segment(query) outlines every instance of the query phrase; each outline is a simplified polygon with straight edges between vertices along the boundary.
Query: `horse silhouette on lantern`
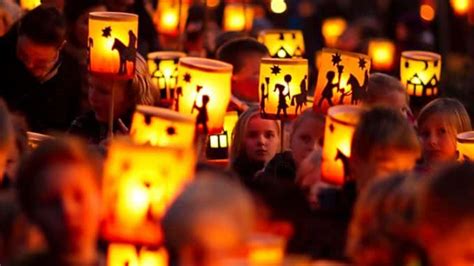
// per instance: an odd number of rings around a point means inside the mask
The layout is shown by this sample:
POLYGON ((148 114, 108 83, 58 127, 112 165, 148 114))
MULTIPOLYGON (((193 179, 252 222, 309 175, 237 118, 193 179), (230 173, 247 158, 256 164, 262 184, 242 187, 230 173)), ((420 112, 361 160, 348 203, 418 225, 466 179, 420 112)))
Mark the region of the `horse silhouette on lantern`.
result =
POLYGON ((298 109, 301 112, 304 104, 305 107, 306 105, 307 97, 307 93, 308 93, 306 84, 307 76, 306 74, 305 76, 301 82, 300 85, 300 94, 297 94, 293 96, 291 101, 291 105, 294 106, 296 102, 295 115, 299 114, 298 113, 298 109))
POLYGON ((121 40, 115 38, 114 41, 112 48, 112 51, 117 50, 119 54, 120 62, 118 75, 125 75, 127 72, 127 62, 135 63, 136 55, 136 46, 137 38, 135 34, 130 29, 129 34, 129 42, 127 47, 121 40))

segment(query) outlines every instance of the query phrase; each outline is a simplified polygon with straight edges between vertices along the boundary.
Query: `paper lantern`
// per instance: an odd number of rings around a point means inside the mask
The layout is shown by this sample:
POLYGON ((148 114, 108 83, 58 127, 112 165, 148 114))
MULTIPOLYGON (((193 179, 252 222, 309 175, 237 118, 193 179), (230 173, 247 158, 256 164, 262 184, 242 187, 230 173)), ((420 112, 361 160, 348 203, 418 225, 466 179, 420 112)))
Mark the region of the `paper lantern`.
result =
POLYGON ((186 56, 186 54, 181 52, 164 51, 162 52, 157 52, 149 53, 147 57, 148 59, 148 63, 149 73, 151 74, 153 82, 155 83, 157 87, 160 91, 160 95, 162 100, 172 100, 174 97, 174 91, 176 87, 178 74, 178 63, 180 58, 186 56))
POLYGON ((209 137, 206 152, 206 158, 211 160, 218 159, 227 159, 230 146, 231 146, 232 133, 236 123, 238 119, 238 113, 234 111, 229 112, 225 115, 224 122, 224 129, 222 133, 218 134, 209 135, 209 137))
POLYGON ((158 245, 163 240, 159 222, 170 204, 181 191, 184 185, 191 181, 194 173, 195 161, 194 149, 162 148, 136 145, 121 141, 111 143, 104 169, 103 194, 103 200, 105 208, 105 219, 102 233, 104 238, 112 242, 131 243, 138 245, 158 245))
POLYGON ((372 60, 372 67, 374 70, 385 71, 391 71, 393 68, 396 49, 395 45, 392 41, 385 39, 374 39, 369 41, 368 50, 369 55, 372 60))
POLYGON ((143 247, 139 248, 133 245, 125 244, 111 244, 108 249, 107 256, 107 265, 110 266, 126 265, 131 266, 168 266, 168 256, 166 251, 163 247, 157 250, 148 249, 143 247))
POLYGON ((260 79, 259 92, 260 110, 262 118, 272 119, 289 120, 294 118, 305 109, 307 105, 308 89, 308 64, 306 59, 288 59, 262 58, 260 66, 260 79))
POLYGON ((466 15, 469 11, 469 10, 473 5, 472 0, 451 0, 450 2, 453 9, 456 14, 461 16, 466 15))
POLYGON ((465 132, 458 134, 457 135, 457 143, 458 159, 461 161, 470 161, 474 160, 474 131, 467 131, 469 132, 465 132))
POLYGON ((287 9, 287 5, 285 1, 286 0, 271 0, 270 4, 270 8, 273 13, 280 14, 284 13, 287 9))
POLYGON ((281 237, 273 235, 267 234, 259 234, 254 236, 250 239, 249 246, 249 266, 268 265, 282 265, 284 258, 286 245, 286 241, 281 237))
POLYGON ((351 153, 351 143, 353 134, 362 112, 362 107, 354 106, 336 106, 329 108, 325 126, 324 144, 322 154, 322 164, 321 169, 322 179, 326 182, 338 185, 342 185, 349 175, 349 160, 351 153))
POLYGON ((400 68, 401 82, 405 85, 407 92, 410 96, 421 97, 433 97, 439 94, 439 85, 441 74, 441 56, 435 53, 422 51, 406 51, 402 53, 400 68))
POLYGON ((419 12, 422 19, 427 22, 432 22, 434 19, 436 15, 436 4, 435 0, 421 0, 420 8, 419 12))
POLYGON ((264 44, 268 48, 271 57, 278 58, 299 58, 303 57, 305 51, 304 40, 302 31, 296 30, 289 30, 278 29, 274 30, 265 30, 260 32, 258 39, 258 41, 264 44))
POLYGON ((223 25, 223 31, 249 31, 252 29, 254 14, 254 10, 252 6, 246 4, 240 3, 232 3, 234 4, 229 4, 225 6, 224 10, 223 25))
POLYGON ((339 37, 343 34, 347 27, 347 21, 344 19, 340 17, 335 17, 333 18, 329 18, 323 21, 322 28, 322 33, 327 47, 335 47, 339 37))
POLYGON ((89 69, 91 73, 95 74, 112 76, 118 78, 129 79, 133 78, 135 71, 136 52, 138 43, 138 16, 134 14, 114 12, 93 12, 89 14, 89 36, 88 41, 89 61, 89 69))
POLYGON ((138 105, 134 114, 130 134, 133 141, 138 144, 148 144, 153 146, 166 147, 191 148, 193 145, 195 133, 195 118, 189 114, 183 114, 173 111, 167 109, 148 106, 138 105))
POLYGON ((230 100, 231 92, 232 65, 220 61, 202 58, 190 57, 180 58, 178 70, 178 83, 175 95, 174 106, 174 110, 187 114, 193 114, 196 118, 196 122, 199 132, 207 134, 216 134, 222 131, 225 113, 230 100))
POLYGON ((41 0, 21 0, 20 3, 21 8, 25 10, 31 10, 41 5, 41 0))
POLYGON ((174 36, 178 36, 182 31, 183 33, 188 13, 189 5, 189 1, 179 0, 159 0, 157 6, 154 16, 154 21, 157 26, 157 30, 159 33, 174 36))
POLYGON ((315 111, 322 111, 325 113, 330 106, 346 104, 350 104, 355 105, 360 103, 366 92, 367 84, 371 66, 370 58, 366 55, 341 51, 332 49, 323 49, 321 55, 321 59, 314 97, 314 107, 315 111))

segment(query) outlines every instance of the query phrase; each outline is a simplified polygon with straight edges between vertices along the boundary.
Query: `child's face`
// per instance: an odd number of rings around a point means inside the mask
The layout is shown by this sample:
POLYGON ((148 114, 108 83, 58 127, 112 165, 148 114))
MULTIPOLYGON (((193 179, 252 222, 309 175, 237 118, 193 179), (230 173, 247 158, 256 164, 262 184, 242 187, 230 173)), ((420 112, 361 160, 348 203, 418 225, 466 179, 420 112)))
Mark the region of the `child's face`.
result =
POLYGON ((262 119, 258 116, 255 116, 249 120, 246 132, 245 131, 244 141, 245 151, 248 158, 252 161, 257 161, 266 163, 272 159, 277 152, 280 143, 279 139, 279 135, 275 121, 262 119))
POLYGON ((101 122, 107 122, 110 114, 110 106, 112 98, 112 93, 114 96, 114 118, 118 118, 124 114, 127 110, 130 104, 128 101, 126 94, 127 87, 127 83, 123 81, 115 80, 108 78, 97 77, 93 75, 90 78, 90 86, 88 94, 89 102, 95 114, 97 120, 101 122), (114 94, 111 90, 115 90, 114 94))
POLYGON ((456 147, 455 136, 445 122, 446 121, 442 114, 433 114, 424 123, 419 125, 419 135, 423 150, 423 158, 428 163, 445 162, 454 160, 456 157, 456 147))
POLYGON ((50 246, 50 248, 61 255, 70 255, 79 258, 89 255, 95 251, 99 227, 100 215, 100 193, 92 170, 84 165, 67 163, 68 164, 58 164, 53 166, 44 172, 44 181, 41 186, 36 189, 38 194, 33 213, 33 217, 43 232, 50 246))
POLYGON ((315 119, 305 119, 296 129, 290 141, 290 147, 297 166, 299 166, 304 159, 311 153, 320 142, 324 132, 324 125, 319 121, 315 119))

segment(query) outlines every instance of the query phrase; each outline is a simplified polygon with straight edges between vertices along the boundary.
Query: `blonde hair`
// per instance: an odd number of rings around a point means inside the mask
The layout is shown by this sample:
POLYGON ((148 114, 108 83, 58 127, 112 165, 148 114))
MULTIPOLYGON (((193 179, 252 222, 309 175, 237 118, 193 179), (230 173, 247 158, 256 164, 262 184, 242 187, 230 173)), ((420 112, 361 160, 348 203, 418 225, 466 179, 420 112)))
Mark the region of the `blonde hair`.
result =
POLYGON ((136 105, 149 105, 153 106, 157 103, 159 98, 159 94, 157 89, 155 85, 152 81, 151 77, 148 71, 147 64, 145 60, 141 55, 137 54, 136 61, 136 72, 131 82, 129 93, 129 95, 135 104, 136 105))
POLYGON ((293 121, 290 134, 290 143, 293 138, 294 134, 299 127, 308 119, 313 119, 321 123, 321 124, 324 131, 325 117, 322 113, 316 113, 312 108, 306 110, 297 116, 297 118, 293 121))
POLYGON ((404 94, 406 98, 408 104, 409 98, 403 85, 399 80, 389 75, 381 73, 374 73, 370 75, 367 88, 367 93, 363 100, 364 104, 371 105, 376 104, 378 100, 393 92, 398 92, 404 94))

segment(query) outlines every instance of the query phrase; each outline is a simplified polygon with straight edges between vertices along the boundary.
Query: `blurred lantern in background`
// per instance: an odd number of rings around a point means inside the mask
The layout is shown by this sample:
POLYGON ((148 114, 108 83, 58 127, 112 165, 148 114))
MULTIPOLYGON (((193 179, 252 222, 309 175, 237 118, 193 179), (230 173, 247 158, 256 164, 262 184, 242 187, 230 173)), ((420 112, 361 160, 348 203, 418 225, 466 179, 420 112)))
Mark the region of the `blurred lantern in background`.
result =
POLYGON ((138 144, 147 144, 160 147, 175 147, 188 149, 192 148, 195 135, 195 118, 190 114, 183 114, 173 111, 167 109, 148 106, 138 105, 133 117, 130 134, 133 141, 138 144))
POLYGON ((457 142, 458 160, 463 161, 470 161, 470 162, 474 160, 474 131, 467 131, 469 132, 465 132, 457 134, 457 142))
POLYGON ((273 13, 280 14, 284 13, 287 9, 287 2, 286 4, 285 0, 271 0, 270 5, 270 9, 273 13))
POLYGON ((248 258, 249 262, 248 266, 271 265, 283 265, 285 255, 286 243, 285 239, 280 236, 268 234, 258 234, 251 237, 249 241, 249 254, 248 258))
POLYGON ((471 1, 473 0, 450 0, 451 6, 455 13, 460 16, 463 16, 467 14, 471 8, 474 8, 474 3, 471 1))
POLYGON ((258 37, 258 41, 264 44, 268 49, 271 57, 276 58, 299 58, 303 57, 305 51, 304 40, 302 31, 298 30, 273 29, 271 30, 265 30, 260 32, 258 37))
POLYGON ((20 0, 20 5, 23 10, 31 10, 41 5, 41 0, 20 0))
POLYGON ((169 102, 173 100, 174 96, 174 92, 176 87, 178 75, 178 63, 180 58, 186 56, 186 54, 181 52, 167 51, 163 51, 161 52, 157 52, 149 53, 147 57, 148 59, 148 68, 151 75, 153 81, 157 87, 160 91, 160 100, 169 102))
POLYGON ((324 144, 322 154, 322 159, 321 172, 323 180, 329 183, 342 186, 349 176, 349 160, 351 153, 351 143, 354 132, 363 111, 362 107, 354 106, 335 106, 329 108, 325 126, 324 144))
POLYGON ((329 18, 324 20, 322 26, 322 33, 327 47, 334 48, 336 45, 338 39, 343 33, 346 30, 347 26, 347 22, 344 18, 340 17, 332 17, 334 18, 329 18))
POLYGON ((252 28, 254 16, 254 11, 252 6, 244 3, 233 3, 231 4, 227 4, 224 9, 223 26, 223 31, 250 31, 252 28))
POLYGON ((436 5, 435 0, 421 0, 420 9, 420 16, 424 21, 428 22, 432 22, 434 19, 436 15, 436 5))
POLYGON ((314 110, 326 113, 328 108, 335 105, 350 104, 354 105, 359 104, 366 92, 367 84, 371 66, 371 60, 367 55, 347 52, 333 49, 323 49, 321 55, 319 71, 314 97, 314 110))
POLYGON ((178 84, 175 92, 174 109, 180 113, 189 114, 193 114, 196 118, 196 124, 199 132, 206 134, 213 134, 220 133, 223 127, 224 117, 230 100, 231 90, 232 65, 226 63, 221 61, 203 58, 189 57, 184 57, 179 60, 178 75, 178 84))
POLYGON ((157 26, 157 31, 162 34, 173 36, 178 36, 182 31, 183 33, 188 13, 189 5, 189 1, 185 0, 159 0, 157 6, 154 16, 154 21, 157 26))
POLYGON ((400 76, 401 82, 405 85, 408 95, 418 97, 433 97, 439 94, 439 84, 441 76, 441 55, 435 53, 422 51, 406 51, 402 53, 400 67, 400 76))
POLYGON ((93 12, 89 14, 89 36, 88 40, 89 60, 89 69, 91 73, 95 74, 112 76, 116 78, 130 79, 133 78, 135 71, 135 65, 136 53, 138 42, 138 16, 134 14, 113 12, 93 12))
POLYGON ((224 127, 223 131, 219 134, 215 134, 209 135, 209 138, 206 151, 206 158, 211 160, 218 159, 227 159, 230 146, 231 146, 231 139, 232 133, 239 116, 235 110, 231 112, 227 112, 224 119, 224 127))
POLYGON ((391 40, 383 39, 374 39, 369 41, 368 49, 368 53, 372 60, 372 69, 380 71, 389 71, 393 70, 394 65, 394 61, 396 49, 395 44, 391 40))
POLYGON ((136 266, 168 266, 168 256, 166 251, 163 247, 157 250, 148 249, 144 247, 138 248, 132 245, 124 244, 111 244, 108 249, 107 256, 107 266, 116 266, 121 265, 136 266))
POLYGON ((288 59, 262 58, 260 66, 259 99, 261 116, 268 119, 291 120, 307 108, 308 88, 308 63, 306 59, 288 59))

